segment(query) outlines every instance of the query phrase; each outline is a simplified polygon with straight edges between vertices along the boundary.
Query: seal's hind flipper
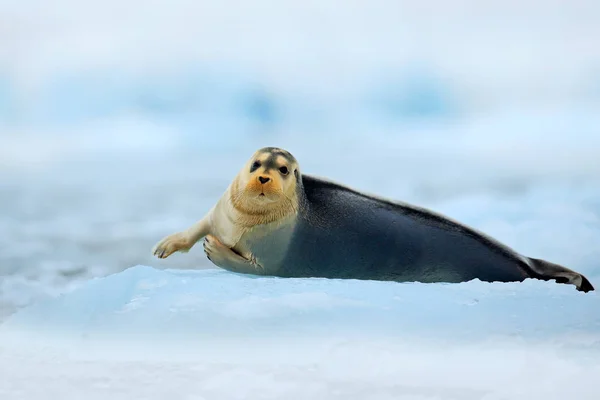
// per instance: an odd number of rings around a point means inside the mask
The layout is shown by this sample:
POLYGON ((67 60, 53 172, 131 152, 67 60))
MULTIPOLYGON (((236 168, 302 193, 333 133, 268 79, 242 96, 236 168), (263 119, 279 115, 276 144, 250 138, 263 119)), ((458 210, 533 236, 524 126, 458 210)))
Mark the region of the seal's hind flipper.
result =
POLYGON ((581 285, 577 289, 584 292, 594 291, 595 290, 592 284, 591 283, 585 276, 581 275, 582 281, 581 285))
POLYGON ((589 280, 581 274, 562 266, 544 260, 533 258, 529 258, 530 262, 530 266, 536 275, 538 275, 533 277, 545 280, 554 280, 558 283, 566 283, 575 285, 578 291, 588 292, 595 290, 589 280))

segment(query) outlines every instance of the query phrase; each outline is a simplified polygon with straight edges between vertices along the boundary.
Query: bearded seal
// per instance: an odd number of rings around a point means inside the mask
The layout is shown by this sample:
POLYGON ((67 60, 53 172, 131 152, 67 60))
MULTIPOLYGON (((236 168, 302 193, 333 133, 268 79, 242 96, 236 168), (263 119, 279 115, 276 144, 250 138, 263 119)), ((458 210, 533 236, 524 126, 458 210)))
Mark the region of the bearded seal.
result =
POLYGON ((257 150, 246 163, 218 201, 203 218, 184 231, 167 236, 157 243, 151 252, 159 258, 165 258, 177 251, 187 253, 202 237, 204 250, 209 260, 218 267, 237 273, 283 277, 310 277, 432 283, 436 282, 457 283, 477 279, 488 282, 521 282, 528 278, 547 280, 573 285, 580 291, 587 292, 595 290, 589 280, 581 274, 562 266, 541 259, 526 257, 483 233, 428 209, 363 193, 332 181, 301 173, 299 164, 291 152, 275 147, 267 147, 257 150))

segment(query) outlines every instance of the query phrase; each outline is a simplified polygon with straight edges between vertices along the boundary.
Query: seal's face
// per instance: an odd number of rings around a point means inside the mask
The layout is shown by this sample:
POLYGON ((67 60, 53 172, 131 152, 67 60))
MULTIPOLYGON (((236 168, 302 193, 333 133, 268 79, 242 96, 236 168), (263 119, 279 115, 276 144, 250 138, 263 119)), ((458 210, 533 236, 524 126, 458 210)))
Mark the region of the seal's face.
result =
POLYGON ((236 224, 250 227, 280 220, 299 211, 299 190, 301 177, 297 160, 288 152, 278 148, 266 147, 255 152, 235 178, 229 189, 229 203, 237 212, 235 216, 236 224))
POLYGON ((247 200, 253 203, 260 204, 264 204, 280 202, 290 198, 294 193, 296 186, 296 180, 298 176, 298 166, 296 161, 290 153, 284 150, 277 148, 264 148, 257 151, 251 158, 245 166, 246 171, 243 175, 240 189, 242 190, 247 200))

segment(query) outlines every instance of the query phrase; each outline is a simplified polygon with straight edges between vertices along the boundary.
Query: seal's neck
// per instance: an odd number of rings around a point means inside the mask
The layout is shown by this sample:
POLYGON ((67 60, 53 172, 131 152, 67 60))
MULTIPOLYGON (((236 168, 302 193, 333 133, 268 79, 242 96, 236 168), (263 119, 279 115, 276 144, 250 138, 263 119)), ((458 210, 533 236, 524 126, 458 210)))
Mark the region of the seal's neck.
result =
POLYGON ((236 212, 235 222, 240 225, 247 227, 251 227, 262 224, 266 224, 278 221, 283 221, 288 217, 297 213, 298 207, 298 198, 296 192, 288 195, 282 193, 278 200, 273 202, 265 203, 254 201, 247 196, 239 179, 235 179, 230 186, 229 191, 229 200, 231 205, 236 212))

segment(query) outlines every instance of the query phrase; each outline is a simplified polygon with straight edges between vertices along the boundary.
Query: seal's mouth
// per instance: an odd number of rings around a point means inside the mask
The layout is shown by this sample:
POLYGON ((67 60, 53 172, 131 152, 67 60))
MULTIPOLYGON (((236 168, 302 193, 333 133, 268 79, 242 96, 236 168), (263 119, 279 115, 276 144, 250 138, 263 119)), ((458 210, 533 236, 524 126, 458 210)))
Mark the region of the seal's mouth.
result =
POLYGON ((270 195, 265 194, 267 193, 261 192, 256 197, 257 201, 262 204, 266 202, 267 203, 269 203, 275 201, 275 199, 270 195))

